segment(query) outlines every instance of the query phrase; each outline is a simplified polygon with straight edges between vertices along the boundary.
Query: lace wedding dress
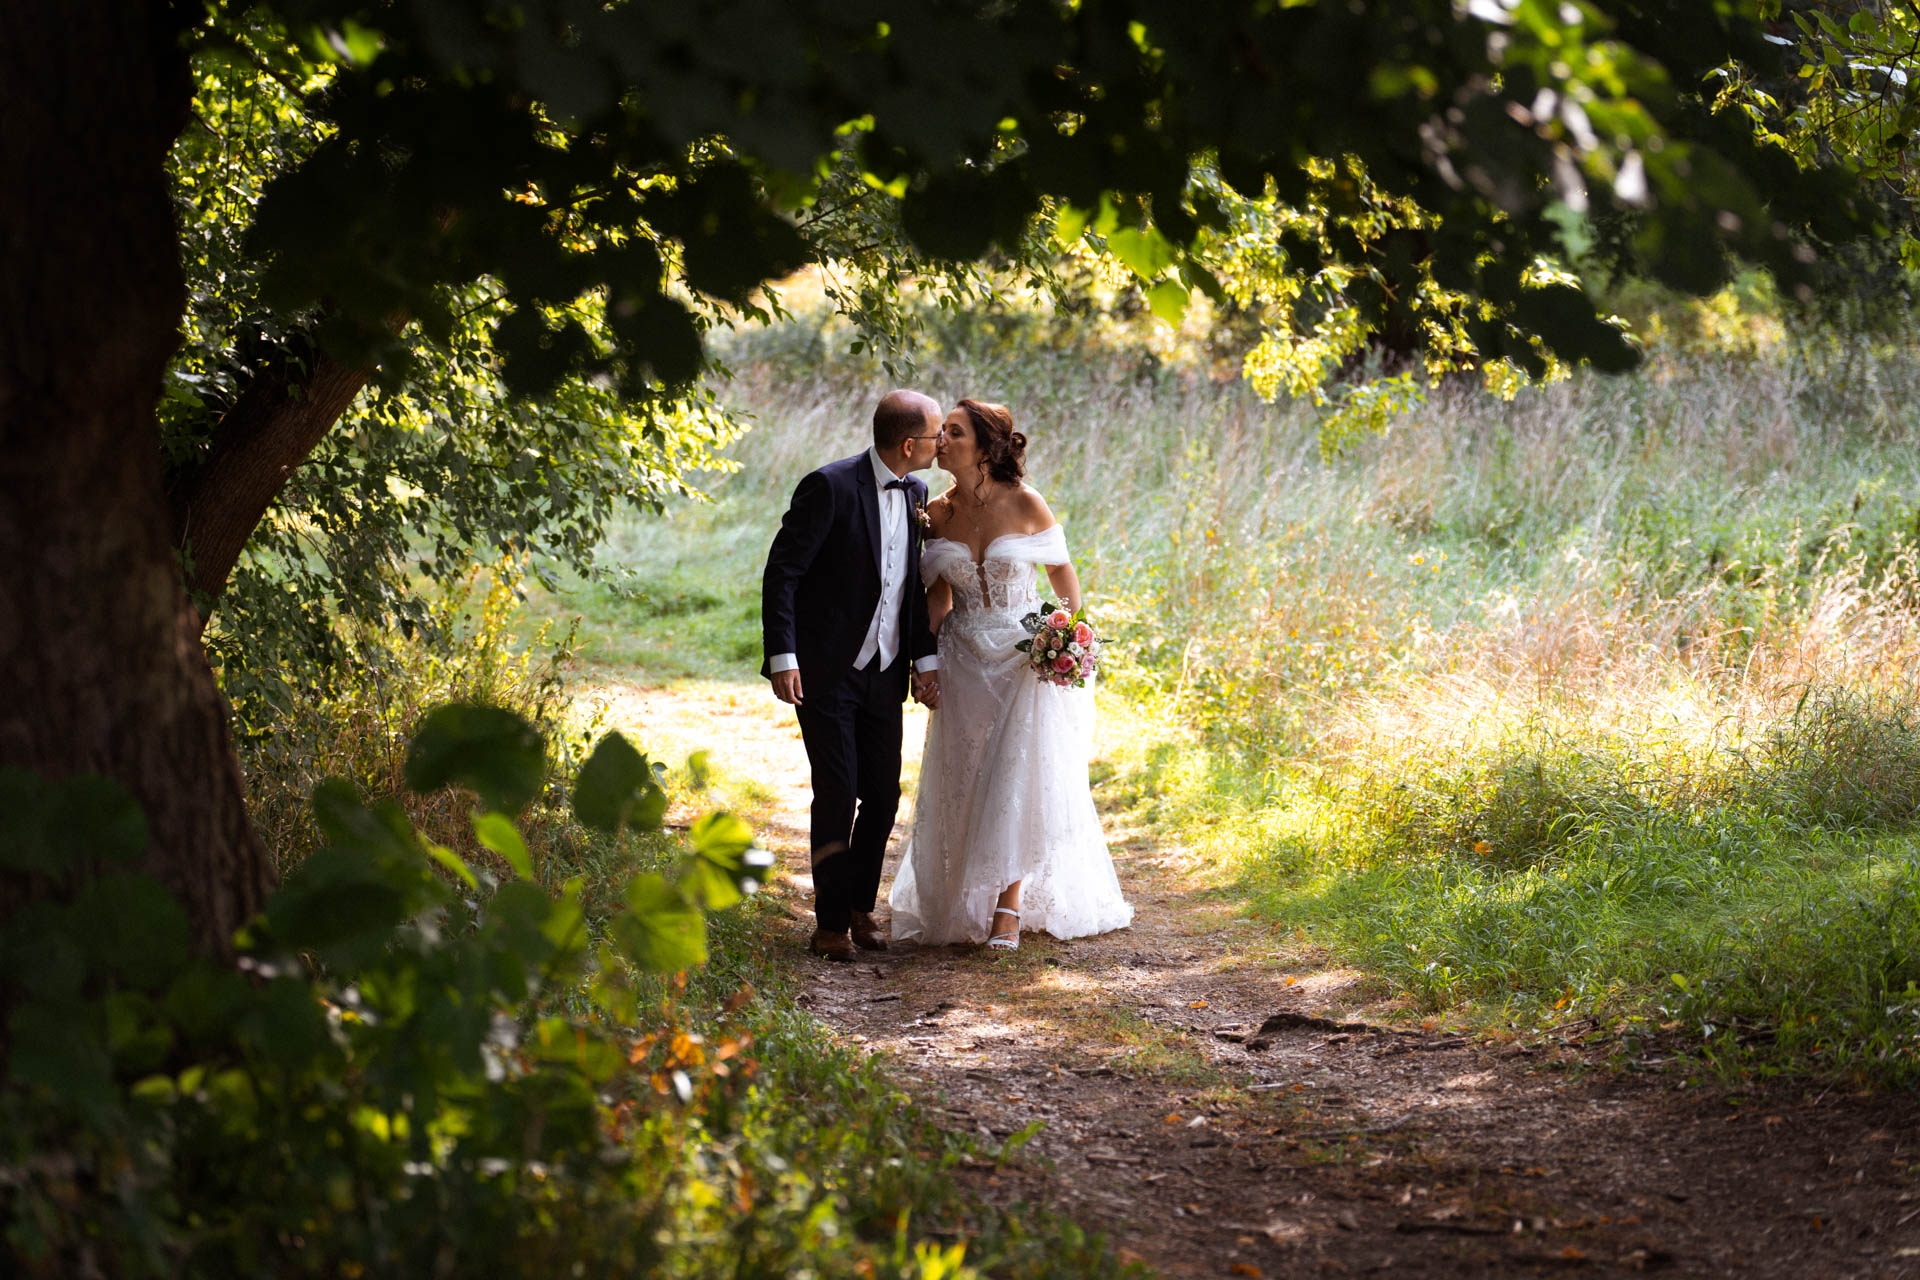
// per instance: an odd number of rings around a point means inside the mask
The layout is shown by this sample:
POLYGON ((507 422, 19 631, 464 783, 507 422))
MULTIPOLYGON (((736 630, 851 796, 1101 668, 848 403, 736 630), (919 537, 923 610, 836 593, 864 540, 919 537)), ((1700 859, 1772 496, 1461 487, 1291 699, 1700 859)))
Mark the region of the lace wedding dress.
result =
POLYGON ((1121 928, 1131 920, 1090 794, 1088 762, 1093 722, 1093 690, 1064 688, 1040 681, 1014 646, 1027 636, 1021 620, 1038 607, 1035 566, 1068 563, 1065 534, 1057 524, 1035 535, 1004 535, 989 544, 984 561, 976 564, 967 545, 946 539, 929 539, 922 552, 922 578, 951 584, 954 605, 938 632, 940 708, 931 715, 922 761, 912 836, 891 888, 892 937, 934 945, 987 939, 995 900, 1013 881, 1024 881, 1021 927, 1066 939, 1121 928))

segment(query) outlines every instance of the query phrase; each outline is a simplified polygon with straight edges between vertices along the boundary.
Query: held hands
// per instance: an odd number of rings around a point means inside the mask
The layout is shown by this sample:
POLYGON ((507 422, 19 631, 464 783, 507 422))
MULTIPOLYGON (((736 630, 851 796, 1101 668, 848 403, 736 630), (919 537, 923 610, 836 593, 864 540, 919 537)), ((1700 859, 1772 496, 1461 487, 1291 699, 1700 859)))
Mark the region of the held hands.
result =
MULTIPOLYGON (((797 668, 772 673, 770 680, 774 694, 780 701, 792 705, 800 705, 803 701, 802 681, 797 668)), ((916 672, 913 677, 913 697, 931 710, 937 710, 939 705, 938 671, 916 672)))

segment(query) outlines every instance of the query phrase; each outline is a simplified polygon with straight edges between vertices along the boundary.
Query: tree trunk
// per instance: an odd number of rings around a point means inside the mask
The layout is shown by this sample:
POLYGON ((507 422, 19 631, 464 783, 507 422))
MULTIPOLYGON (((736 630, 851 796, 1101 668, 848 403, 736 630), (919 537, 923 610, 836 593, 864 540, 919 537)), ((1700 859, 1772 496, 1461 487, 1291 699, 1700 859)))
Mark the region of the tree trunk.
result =
POLYGON ((280 368, 257 376, 218 424, 206 460, 173 503, 174 538, 187 557, 192 598, 199 606, 200 626, 221 592, 245 544, 292 473, 351 404, 371 370, 346 364, 316 351, 308 368, 296 379, 280 368))
MULTIPOLYGON (((185 296, 163 165, 168 147, 186 120, 191 88, 173 7, 160 0, 13 0, 0 37, 0 342, 0 763, 55 777, 90 771, 116 778, 144 805, 152 834, 147 865, 185 904, 204 951, 230 952, 233 931, 258 909, 273 878, 265 850, 249 824, 221 699, 197 639, 197 620, 177 576, 161 474, 155 408, 164 367, 175 349, 185 296)), ((10 914, 29 890, 0 884, 0 915, 10 914)))

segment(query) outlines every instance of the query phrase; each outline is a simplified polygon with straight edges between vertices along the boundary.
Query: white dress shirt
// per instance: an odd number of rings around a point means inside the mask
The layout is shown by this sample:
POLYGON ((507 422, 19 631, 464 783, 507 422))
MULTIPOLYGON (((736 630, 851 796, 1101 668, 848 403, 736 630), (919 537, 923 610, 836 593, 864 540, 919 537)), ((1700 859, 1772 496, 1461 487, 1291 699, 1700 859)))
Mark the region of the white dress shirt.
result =
MULTIPOLYGON (((874 473, 879 503, 882 590, 876 609, 853 665, 856 670, 863 668, 878 655, 883 669, 896 660, 900 645, 901 607, 908 574, 909 535, 907 490, 900 488, 887 489, 887 483, 900 479, 882 459, 875 448, 870 446, 867 456, 874 473)), ((768 666, 773 673, 797 668, 797 655, 785 653, 770 656, 768 666)), ((914 669, 924 673, 938 668, 939 660, 936 653, 917 660, 914 669)))

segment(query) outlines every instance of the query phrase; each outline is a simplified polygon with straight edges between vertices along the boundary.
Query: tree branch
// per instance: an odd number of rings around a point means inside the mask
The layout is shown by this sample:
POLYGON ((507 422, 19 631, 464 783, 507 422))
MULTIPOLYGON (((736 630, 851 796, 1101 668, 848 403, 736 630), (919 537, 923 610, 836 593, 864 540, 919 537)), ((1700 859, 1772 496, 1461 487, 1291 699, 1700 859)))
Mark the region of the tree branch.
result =
POLYGON ((258 375, 220 421, 205 463, 172 497, 174 539, 191 563, 189 587, 202 627, 249 538, 293 472, 346 410, 371 375, 370 368, 351 366, 316 351, 308 367, 296 376, 281 368, 258 375))

